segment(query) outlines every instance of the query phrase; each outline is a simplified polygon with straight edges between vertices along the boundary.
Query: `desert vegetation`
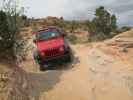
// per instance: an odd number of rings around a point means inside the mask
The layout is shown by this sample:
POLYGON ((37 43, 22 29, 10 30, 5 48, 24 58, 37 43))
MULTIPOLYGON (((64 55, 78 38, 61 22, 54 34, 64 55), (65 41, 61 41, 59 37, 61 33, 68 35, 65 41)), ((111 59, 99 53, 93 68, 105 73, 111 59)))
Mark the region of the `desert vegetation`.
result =
POLYGON ((121 28, 120 29, 117 25, 117 17, 113 14, 112 14, 108 11, 102 6, 97 8, 95 11, 95 17, 91 20, 84 20, 80 21, 74 20, 66 20, 62 17, 59 18, 50 16, 46 18, 38 19, 32 18, 28 18, 24 13, 25 10, 24 7, 19 7, 19 5, 14 1, 16 0, 7 0, 3 2, 3 6, 1 10, 0 11, 0 55, 1 57, 10 58, 16 59, 16 55, 24 50, 23 49, 23 48, 26 43, 25 42, 21 33, 22 33, 25 28, 28 27, 32 29, 32 32, 36 32, 38 30, 50 25, 59 27, 65 31, 67 35, 68 40, 72 43, 74 44, 79 43, 84 43, 88 42, 99 41, 104 40, 108 38, 111 38, 117 34, 121 33, 122 32, 127 31, 131 29, 131 27, 125 26, 121 28), (84 37, 80 37, 79 33, 80 34, 84 35, 84 37), (86 34, 83 33, 87 32, 86 33, 86 34))
POLYGON ((85 43, 83 42, 79 42, 82 41, 82 38, 80 38, 76 35, 79 33, 88 32, 88 33, 89 34, 84 36, 89 38, 84 42, 86 42, 101 41, 106 39, 111 38, 118 34, 131 29, 132 28, 128 26, 118 27, 117 20, 117 16, 111 13, 102 6, 99 6, 95 11, 95 16, 92 20, 86 19, 88 20, 66 20, 62 17, 58 18, 57 17, 53 17, 49 16, 49 17, 41 19, 32 19, 31 24, 32 22, 32 28, 33 32, 40 29, 41 28, 45 27, 50 25, 59 27, 64 30, 67 34, 69 36, 67 36, 70 41, 75 44, 76 43, 85 43))
POLYGON ((24 25, 25 24, 21 23, 25 21, 21 14, 22 14, 23 9, 20 7, 16 1, 17 0, 3 0, 2 10, 1 8, 0 11, 0 77, 1 75, 0 80, 0 100, 29 100, 29 97, 28 92, 26 92, 29 87, 28 88, 27 76, 25 72, 19 67, 19 63, 17 61, 17 54, 23 50, 18 48, 23 48, 24 44, 22 40, 23 38, 20 34, 21 29, 24 25), (26 84, 24 88, 23 85, 23 84, 26 84), (19 81, 18 79, 19 77, 19 81))
MULTIPOLYGON (((87 45, 84 43, 87 43, 101 41, 111 38, 112 38, 116 35, 120 34, 121 32, 125 32, 131 29, 132 29, 132 27, 126 26, 120 28, 117 24, 117 16, 111 13, 102 6, 97 8, 95 11, 95 17, 91 20, 88 19, 84 20, 66 20, 62 17, 59 18, 50 16, 46 18, 39 18, 41 19, 31 18, 27 17, 24 13, 25 9, 24 7, 20 7, 16 0, 3 0, 3 4, 1 9, 0 10, 0 64, 4 62, 4 67, 0 65, 1 70, 0 75, 2 71, 2 73, 9 68, 10 68, 10 72, 16 73, 13 75, 12 80, 16 82, 11 82, 16 84, 16 88, 13 83, 11 87, 15 87, 16 91, 12 90, 13 92, 16 96, 14 97, 10 96, 8 100, 20 100, 21 99, 13 99, 17 96, 17 97, 21 96, 24 98, 22 100, 29 100, 28 95, 27 82, 26 84, 27 79, 24 77, 28 75, 19 66, 20 62, 17 61, 21 61, 18 59, 22 59, 28 56, 25 53, 27 50, 26 47, 28 43, 34 43, 33 42, 32 32, 35 32, 48 26, 56 26, 60 28, 65 31, 66 35, 66 37, 71 43, 71 45, 76 44, 81 45, 81 43, 87 45), (25 88, 22 87, 23 85, 24 82, 25 88), (20 82, 18 82, 18 79, 20 79, 20 82), (3 71, 4 68, 8 68, 4 70, 3 71), (10 97, 12 97, 12 99, 10 99, 10 97)), ((87 54, 90 49, 92 45, 90 45, 90 47, 85 49, 81 48, 84 50, 79 51, 77 51, 81 49, 78 47, 76 47, 76 52, 79 56, 83 54, 86 58, 82 56, 81 58, 81 62, 82 62, 89 65, 86 60, 88 55, 87 54), (86 50, 85 52, 83 51, 86 50)), ((114 40, 115 44, 107 44, 105 45, 104 43, 98 47, 103 47, 107 45, 116 45, 116 41, 120 43, 120 40, 114 40)), ((0 90, 3 83, 5 87, 6 86, 2 79, 0 79, 0 90)), ((9 80, 6 80, 6 84, 11 83, 10 78, 9 80)), ((91 72, 97 72, 97 69, 96 71, 92 68, 91 72)), ((29 44, 27 48, 32 47, 32 44, 29 44)), ((128 44, 125 43, 121 45, 124 46, 128 44)), ((33 48, 28 51, 33 52, 33 48)), ((115 51, 110 52, 113 54, 115 51)), ((89 68, 85 68, 86 71, 89 68)), ((82 73, 78 73, 79 76, 82 73)), ((94 49, 96 49, 96 54, 97 52, 97 48, 94 49)), ((9 72, 10 75, 7 76, 12 76, 9 72)), ((77 74, 76 72, 75 76, 75 78, 77 74)), ((97 47, 97 45, 93 45, 95 46, 97 47)), ((92 53, 90 52, 90 54, 94 54, 92 53)), ((104 55, 100 55, 101 57, 104 55)), ((99 58, 97 59, 101 59, 103 58, 99 58)), ((107 62, 111 62, 110 60, 107 62)), ((101 66, 105 64, 103 62, 103 64, 101 66)), ((85 66, 83 65, 81 64, 81 66, 85 66)), ((28 66, 26 65, 26 67, 30 67, 28 66)), ((131 33, 129 34, 132 34, 132 30, 131 33)), ((104 69, 103 66, 102 69, 104 69)), ((132 40, 131 43, 132 45, 132 40)), ((125 51, 125 46, 124 49, 125 51)), ((108 72, 110 71, 109 69, 108 72)), ((72 76, 74 75, 69 75, 72 76)), ((42 80, 44 79, 39 79, 42 80)))
POLYGON ((18 5, 15 0, 3 0, 3 6, 1 10, 0 11, 0 39, 1 37, 0 44, 0 57, 4 59, 4 58, 7 59, 9 58, 13 60, 17 59, 15 57, 17 52, 17 48, 19 48, 17 44, 18 44, 20 40, 21 42, 21 38, 20 33, 19 35, 22 26, 26 26, 23 24, 26 20, 27 19, 23 16, 21 16, 21 9, 23 12, 23 9, 18 7, 18 5))

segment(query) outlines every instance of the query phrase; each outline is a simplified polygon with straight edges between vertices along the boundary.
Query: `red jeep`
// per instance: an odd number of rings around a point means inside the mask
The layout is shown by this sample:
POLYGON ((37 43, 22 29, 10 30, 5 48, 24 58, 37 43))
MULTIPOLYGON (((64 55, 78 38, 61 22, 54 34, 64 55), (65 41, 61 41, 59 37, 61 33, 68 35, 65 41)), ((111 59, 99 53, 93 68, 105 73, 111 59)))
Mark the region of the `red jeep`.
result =
POLYGON ((67 40, 66 40, 64 32, 63 32, 59 29, 55 27, 49 27, 47 28, 46 28, 35 33, 34 32, 35 37, 34 42, 36 45, 37 49, 34 53, 34 59, 40 66, 40 70, 44 70, 44 69, 49 67, 51 65, 59 64, 65 62, 71 62, 71 55, 72 57, 71 49, 68 44, 67 40))

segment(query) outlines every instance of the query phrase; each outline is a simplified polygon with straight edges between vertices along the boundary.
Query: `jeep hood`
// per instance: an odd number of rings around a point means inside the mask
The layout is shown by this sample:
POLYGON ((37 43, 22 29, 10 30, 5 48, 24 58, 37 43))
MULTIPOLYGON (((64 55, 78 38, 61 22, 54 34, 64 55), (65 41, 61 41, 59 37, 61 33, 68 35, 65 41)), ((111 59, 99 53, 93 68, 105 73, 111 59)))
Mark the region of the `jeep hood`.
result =
POLYGON ((61 47, 62 46, 64 45, 64 37, 57 37, 59 38, 55 38, 45 41, 38 41, 36 44, 39 51, 44 51, 48 49, 61 47))

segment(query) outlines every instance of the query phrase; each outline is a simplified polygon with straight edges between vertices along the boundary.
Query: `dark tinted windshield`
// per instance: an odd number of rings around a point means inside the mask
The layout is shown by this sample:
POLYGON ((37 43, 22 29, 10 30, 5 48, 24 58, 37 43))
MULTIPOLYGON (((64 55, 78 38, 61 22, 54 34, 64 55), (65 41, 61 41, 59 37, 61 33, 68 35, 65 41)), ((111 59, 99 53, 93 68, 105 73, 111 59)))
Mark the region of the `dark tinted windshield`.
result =
POLYGON ((50 31, 46 32, 41 32, 36 35, 36 39, 39 40, 48 40, 48 39, 60 36, 60 33, 55 31, 50 31))

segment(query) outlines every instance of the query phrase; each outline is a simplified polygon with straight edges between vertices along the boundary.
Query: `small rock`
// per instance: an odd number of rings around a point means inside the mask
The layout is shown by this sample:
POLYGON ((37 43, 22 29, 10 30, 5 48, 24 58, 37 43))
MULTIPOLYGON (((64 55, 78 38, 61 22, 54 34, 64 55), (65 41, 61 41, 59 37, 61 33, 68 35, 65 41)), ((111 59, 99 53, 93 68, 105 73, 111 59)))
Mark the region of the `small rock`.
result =
POLYGON ((127 53, 128 52, 127 48, 123 48, 119 51, 122 52, 127 53))

